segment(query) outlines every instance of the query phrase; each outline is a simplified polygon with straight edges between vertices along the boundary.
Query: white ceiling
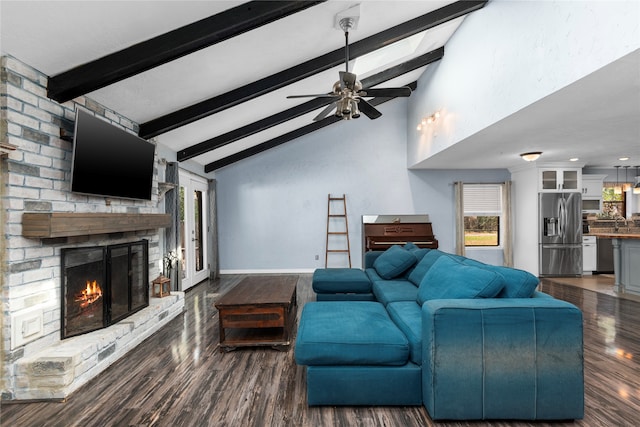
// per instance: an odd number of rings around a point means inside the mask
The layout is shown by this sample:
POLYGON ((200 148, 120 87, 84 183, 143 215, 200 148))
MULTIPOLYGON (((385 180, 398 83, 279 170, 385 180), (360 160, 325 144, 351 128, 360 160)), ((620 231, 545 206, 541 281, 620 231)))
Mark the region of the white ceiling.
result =
POLYGON ((516 154, 532 151, 544 152, 538 162, 566 162, 573 158, 591 168, 611 168, 615 165, 640 165, 640 49, 570 85, 530 105, 423 162, 419 167, 436 169, 457 168, 464 169, 509 167, 521 163, 516 154), (620 157, 629 157, 628 161, 620 161, 620 157))
MULTIPOLYGON (((534 147, 544 152, 546 161, 563 161, 573 156, 590 166, 612 166, 611 155, 628 155, 640 163, 640 54, 636 53, 534 104, 428 160, 423 166, 429 168, 499 168, 512 166, 512 154, 506 159, 504 146, 495 141, 513 140, 513 145, 523 152, 534 147), (562 146, 548 141, 564 141, 562 146), (460 149, 466 153, 461 162, 460 149)), ((310 8, 88 94, 91 98, 139 124, 247 84, 344 46, 344 35, 334 27, 335 16, 357 2, 333 0, 310 8)), ((239 1, 11 1, 1 0, 1 53, 11 55, 50 76, 244 3, 239 1)), ((287 99, 286 95, 329 92, 342 65, 158 136, 159 142, 177 151, 302 103, 309 99, 287 99)), ((352 43, 446 5, 454 1, 392 1, 360 0, 361 14, 357 29, 349 34, 352 43)), ((351 62, 360 79, 444 45, 465 18, 459 18, 418 35, 411 45, 415 50, 399 58, 400 47, 391 48, 382 67, 364 72, 358 70, 365 62, 365 57, 351 62)), ((315 111, 196 157, 194 161, 204 165, 308 124, 319 111, 315 111)), ((424 71, 424 67, 379 86, 390 87, 406 85, 416 80, 424 71)))

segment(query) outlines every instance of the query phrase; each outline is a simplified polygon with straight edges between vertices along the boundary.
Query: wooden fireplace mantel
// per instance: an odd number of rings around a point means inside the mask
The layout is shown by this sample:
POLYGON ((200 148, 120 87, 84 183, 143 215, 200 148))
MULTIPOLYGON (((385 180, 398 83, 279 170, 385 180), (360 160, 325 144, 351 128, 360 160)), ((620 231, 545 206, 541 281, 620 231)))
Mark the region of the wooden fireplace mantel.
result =
POLYGON ((171 216, 167 214, 106 213, 88 213, 54 212, 50 213, 34 212, 32 213, 23 213, 22 220, 22 235, 26 237, 47 238, 65 237, 122 232, 163 228, 169 227, 171 223, 171 216))

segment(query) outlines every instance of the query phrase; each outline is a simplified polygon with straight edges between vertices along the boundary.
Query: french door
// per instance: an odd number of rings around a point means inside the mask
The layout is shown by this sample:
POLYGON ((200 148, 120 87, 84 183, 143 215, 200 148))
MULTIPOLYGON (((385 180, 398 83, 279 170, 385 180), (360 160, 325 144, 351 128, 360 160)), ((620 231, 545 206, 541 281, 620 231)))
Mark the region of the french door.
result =
POLYGON ((180 189, 179 187, 181 251, 181 287, 184 291, 209 277, 209 267, 207 263, 207 234, 209 230, 207 211, 208 202, 207 197, 207 180, 185 171, 180 170, 179 175, 180 189))

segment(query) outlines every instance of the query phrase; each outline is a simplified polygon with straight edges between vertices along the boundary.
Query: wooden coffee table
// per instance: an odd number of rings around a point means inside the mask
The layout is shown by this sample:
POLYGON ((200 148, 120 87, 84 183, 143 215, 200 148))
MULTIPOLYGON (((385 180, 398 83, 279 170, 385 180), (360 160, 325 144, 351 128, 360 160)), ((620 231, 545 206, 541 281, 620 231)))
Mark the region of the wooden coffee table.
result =
POLYGON ((270 346, 279 350, 283 350, 291 344, 290 338, 297 311, 296 285, 298 280, 298 276, 251 276, 246 278, 219 299, 215 304, 219 314, 220 348, 229 351, 238 347, 257 346, 270 346))

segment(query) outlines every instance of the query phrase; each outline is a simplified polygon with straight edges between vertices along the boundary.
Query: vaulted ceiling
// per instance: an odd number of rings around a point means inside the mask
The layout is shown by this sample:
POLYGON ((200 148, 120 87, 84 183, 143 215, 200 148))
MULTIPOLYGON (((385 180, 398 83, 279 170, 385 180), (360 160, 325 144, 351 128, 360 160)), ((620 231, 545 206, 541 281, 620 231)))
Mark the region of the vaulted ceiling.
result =
MULTIPOLYGON (((358 3, 343 1, 220 1, 194 2, 184 1, 132 2, 68 1, 2 2, 2 51, 49 75, 48 96, 60 102, 84 95, 140 124, 140 137, 151 138, 177 152, 178 161, 194 161, 209 172, 339 121, 333 114, 319 122, 312 119, 331 102, 327 98, 287 99, 288 95, 328 93, 345 67, 345 37, 335 17, 354 7, 359 16, 356 28, 349 32, 349 69, 356 73, 365 88, 412 87, 428 65, 443 58, 445 45, 467 14, 484 7, 486 1, 362 1, 358 3)), ((374 107, 393 98, 367 98, 374 107)), ((370 120, 363 114, 359 120, 370 120)))
MULTIPOLYGON (((413 86, 428 66, 446 56, 446 43, 468 15, 482 9, 488 1, 393 1, 389 0, 269 1, 0 1, 1 54, 9 54, 49 76, 49 97, 62 102, 82 94, 140 124, 140 136, 154 139, 177 154, 177 159, 207 173, 284 143, 290 143, 309 132, 340 122, 333 114, 318 122, 312 119, 327 106, 327 98, 286 98, 290 95, 328 93, 345 67, 344 34, 335 21, 337 15, 359 5, 358 27, 349 32, 349 67, 367 88, 413 86)), ((610 167, 621 154, 640 159, 640 120, 640 95, 639 50, 502 120, 421 163, 420 168, 502 168, 511 166, 504 153, 504 140, 516 154, 530 147, 543 150, 548 161, 563 161, 576 155, 589 166, 610 167)), ((397 99, 367 98, 374 106, 397 99)), ((357 120, 369 120, 364 114, 357 120)))

